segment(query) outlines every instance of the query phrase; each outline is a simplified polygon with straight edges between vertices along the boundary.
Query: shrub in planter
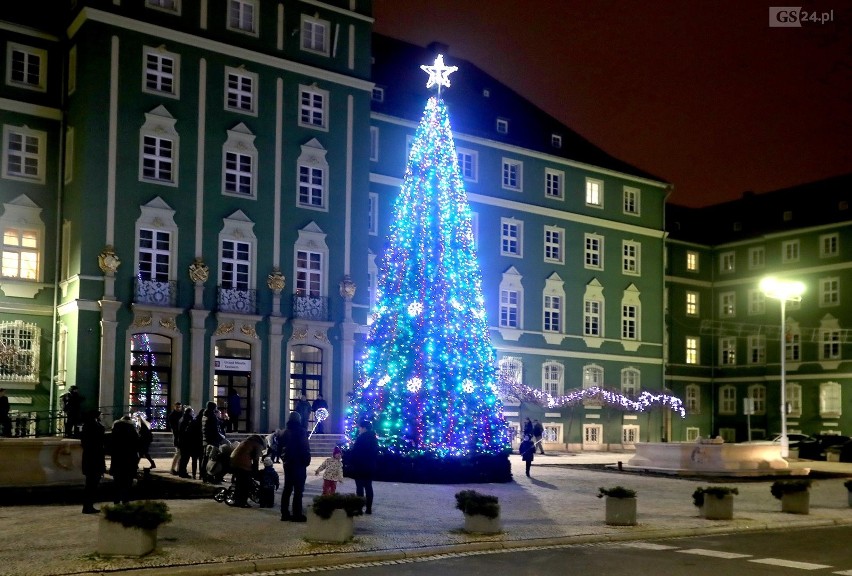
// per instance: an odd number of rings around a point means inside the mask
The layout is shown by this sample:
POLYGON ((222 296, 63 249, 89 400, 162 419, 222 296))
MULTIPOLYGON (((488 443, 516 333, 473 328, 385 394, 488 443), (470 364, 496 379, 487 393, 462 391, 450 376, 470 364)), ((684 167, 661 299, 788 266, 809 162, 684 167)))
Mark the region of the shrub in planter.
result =
POLYGON ((711 486, 704 488, 700 487, 695 490, 692 496, 693 502, 700 510, 702 516, 711 520, 729 520, 733 518, 733 496, 738 494, 738 490, 736 487, 716 486, 711 486))
POLYGON ((145 530, 152 530, 158 528, 161 524, 170 522, 172 517, 165 502, 161 501, 146 500, 130 502, 126 504, 106 505, 102 507, 105 519, 110 522, 119 523, 126 528, 139 528, 145 530))
POLYGON ((622 499, 627 498, 635 498, 636 494, 635 490, 630 489, 619 486, 609 488, 599 487, 598 498, 609 497, 622 499))
POLYGON ((811 479, 790 479, 788 480, 778 480, 773 483, 771 487, 771 493, 775 498, 780 499, 785 495, 808 491, 812 483, 811 479))
POLYGON ((365 502, 365 498, 354 494, 340 494, 336 493, 329 495, 323 495, 315 497, 312 506, 314 513, 321 518, 326 519, 330 518, 334 510, 341 509, 345 511, 348 517, 362 515, 365 502))
POLYGON ((482 494, 473 490, 463 490, 455 494, 456 502, 456 508, 460 510, 467 515, 479 515, 493 519, 498 517, 500 513, 499 499, 495 496, 482 494))
POLYGON ((719 499, 723 498, 727 495, 738 495, 738 488, 734 487, 716 486, 710 486, 706 488, 698 487, 692 494, 694 505, 699 508, 705 505, 706 496, 713 496, 719 499))

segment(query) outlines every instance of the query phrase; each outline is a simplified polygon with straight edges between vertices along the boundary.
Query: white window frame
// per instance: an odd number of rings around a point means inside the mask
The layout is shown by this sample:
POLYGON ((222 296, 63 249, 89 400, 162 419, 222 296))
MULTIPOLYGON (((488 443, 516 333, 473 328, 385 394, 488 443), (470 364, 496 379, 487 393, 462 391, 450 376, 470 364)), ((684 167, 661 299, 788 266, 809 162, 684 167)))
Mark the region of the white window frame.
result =
POLYGON ((685 408, 689 414, 701 414, 701 397, 700 386, 697 384, 689 384, 685 386, 684 401, 685 408))
POLYGON ((42 282, 44 277, 45 225, 40 215, 42 210, 24 194, 3 204, 3 212, 0 221, 0 277, 4 278, 3 288, 6 296, 20 295, 12 292, 14 282, 42 282), (7 243, 14 235, 15 243, 7 243), (23 245, 27 243, 34 244, 29 246, 23 245))
MULTIPOLYGON (((522 277, 514 267, 510 267, 503 275, 499 288, 498 302, 500 302, 499 325, 500 329, 522 330, 524 325, 524 290, 522 282, 522 277)), ((505 339, 512 334, 502 331, 501 334, 505 339)))
POLYGON ((370 128, 370 161, 375 162, 379 162, 379 145, 380 131, 378 127, 372 126, 370 128))
POLYGON ((749 335, 747 338, 748 354, 746 363, 750 365, 762 365, 766 363, 766 340, 765 335, 749 335))
POLYGON ((695 443, 700 437, 700 427, 694 426, 686 426, 685 429, 685 441, 691 443, 695 443))
POLYGON ((626 275, 635 276, 641 275, 641 243, 633 241, 626 240, 622 242, 622 273, 626 275))
POLYGON ((622 424, 622 446, 632 446, 640 441, 640 426, 635 424, 622 424))
POLYGON ((508 190, 518 192, 522 192, 523 188, 523 162, 515 159, 507 158, 502 158, 501 179, 502 188, 508 190))
POLYGON ((641 374, 640 370, 633 367, 626 367, 621 370, 621 391, 623 395, 630 397, 635 397, 641 392, 641 374))
POLYGON ((560 362, 553 360, 548 360, 542 364, 542 391, 547 394, 553 397, 561 396, 564 392, 564 365, 560 362))
POLYGON ((753 414, 761 416, 766 414, 767 408, 767 391, 766 386, 759 384, 753 384, 748 387, 748 398, 752 400, 753 414))
POLYGON ((551 146, 555 148, 560 149, 562 148, 563 139, 561 135, 557 134, 551 134, 551 146))
POLYGON ((255 224, 240 210, 223 219, 223 227, 218 235, 217 256, 219 261, 218 272, 218 285, 222 288, 232 290, 254 290, 256 286, 256 267, 258 241, 253 229, 255 224), (225 268, 224 248, 228 242, 234 247, 239 243, 248 244, 249 249, 248 260, 237 258, 226 259, 232 265, 243 265, 247 267, 242 271, 231 270, 231 274, 240 274, 246 277, 247 287, 242 287, 235 277, 228 285, 224 284, 223 279, 225 268))
POLYGON ((564 331, 565 299, 564 283, 559 275, 554 272, 547 278, 542 296, 542 328, 543 332, 560 334, 564 331))
POLYGON ((6 84, 14 87, 41 92, 46 92, 47 88, 47 74, 48 54, 47 50, 37 48, 13 42, 7 42, 6 75, 6 84), (14 56, 15 52, 23 55, 24 59, 24 79, 17 79, 13 77, 15 71, 13 66, 14 56), (36 60, 38 68, 37 75, 37 82, 32 82, 27 80, 29 72, 25 69, 31 65, 30 60, 36 60))
POLYGON ((375 102, 380 102, 378 103, 384 102, 385 91, 383 87, 373 86, 371 93, 371 100, 375 102))
POLYGON ((330 34, 331 26, 329 21, 302 14, 300 25, 300 49, 304 51, 328 57, 330 54, 330 34), (319 39, 317 32, 321 32, 319 39))
POLYGON ((523 258, 523 232, 524 222, 513 218, 505 218, 501 218, 500 241, 500 252, 502 256, 517 258, 523 258))
POLYGON ((765 307, 766 295, 761 289, 750 289, 748 293, 749 301, 749 315, 761 315, 765 314, 765 307))
POLYGON ((624 290, 621 303, 621 340, 637 342, 641 341, 641 330, 642 326, 641 317, 641 309, 640 294, 635 284, 631 284, 624 290))
POLYGON ((736 317, 736 293, 733 291, 719 293, 719 313, 720 317, 736 317))
POLYGON ((604 208, 604 183, 601 179, 587 178, 585 180, 585 205, 589 207, 600 208, 604 208))
MULTIPOLYGON (((134 269, 136 277, 143 280, 166 282, 177 278, 176 266, 179 229, 174 219, 175 212, 161 197, 157 197, 147 204, 140 207, 141 213, 135 224, 135 230, 136 248, 134 269), (152 272, 156 265, 157 256, 165 256, 167 268, 164 276, 153 273, 148 277, 142 277, 142 252, 151 254, 152 272), (163 234, 168 236, 168 247, 164 250, 156 245, 149 248, 142 247, 142 230, 151 232, 155 244, 157 235, 163 234)), ((221 254, 221 241, 220 243, 220 256, 221 254)))
POLYGON ((463 148, 457 148, 456 151, 460 174, 465 181, 474 182, 478 182, 478 152, 474 150, 463 148))
POLYGON ((582 330, 584 338, 587 344, 592 343, 599 345, 602 340, 604 334, 605 316, 604 312, 605 302, 602 285, 596 280, 592 280, 586 286, 583 299, 583 325, 582 330))
POLYGON ((175 187, 178 186, 180 138, 175 128, 176 119, 161 105, 145 115, 146 121, 140 129, 139 146, 139 181, 149 183, 175 187), (171 142, 170 156, 165 157, 160 154, 161 148, 158 144, 156 148, 157 153, 146 152, 145 138, 150 138, 157 142, 171 142), (167 162, 170 166, 169 173, 169 178, 151 177, 145 175, 146 167, 146 161, 155 161, 157 175, 161 173, 160 165, 167 162))
POLYGON ((687 271, 694 272, 699 272, 699 253, 695 251, 686 251, 686 267, 687 271))
POLYGON ((731 385, 724 385, 719 388, 719 415, 736 415, 737 407, 737 391, 735 386, 731 385))
POLYGON ((326 240, 327 235, 312 221, 308 226, 299 231, 299 238, 294 246, 293 259, 293 294, 297 296, 314 297, 326 297, 328 293, 328 282, 329 250, 326 240), (306 254, 318 254, 320 258, 320 264, 318 268, 311 266, 299 265, 300 259, 300 252, 306 254), (318 286, 316 290, 311 289, 312 282, 318 286))
POLYGON ((765 246, 758 246, 749 248, 749 268, 752 269, 765 268, 765 246))
POLYGON ((788 406, 788 416, 795 418, 801 417, 802 409, 802 388, 800 384, 795 382, 787 382, 785 386, 786 390, 786 394, 785 395, 788 406))
POLYGON ((586 233, 584 236, 584 269, 604 270, 604 236, 593 233, 586 233))
POLYGON ((373 192, 369 192, 368 199, 368 234, 372 236, 378 235, 379 217, 379 198, 378 193, 373 192))
POLYGON ((821 382, 819 388, 819 409, 821 418, 839 418, 842 414, 842 386, 837 382, 821 382))
POLYGON ((46 180, 46 162, 47 132, 31 129, 25 125, 21 127, 9 125, 3 125, 3 144, 2 175, 4 179, 43 184, 46 180), (12 141, 14 136, 18 141, 13 148, 12 141), (10 162, 14 158, 16 162, 10 162), (30 149, 35 146, 35 150, 30 149))
POLYGON ((685 315, 692 317, 696 317, 699 315, 700 295, 698 291, 686 291, 685 296, 685 315))
POLYGON ((700 365, 700 338, 693 336, 685 336, 685 363, 688 365, 700 365))
POLYGON ((502 134, 508 134, 509 130, 509 120, 502 118, 496 118, 496 129, 497 133, 502 134))
POLYGON ((554 200, 564 200, 564 189, 565 175, 564 171, 552 169, 553 168, 545 168, 545 197, 554 200))
POLYGON ((146 0, 145 5, 146 7, 176 15, 181 15, 181 0, 146 0))
POLYGON ((240 123, 231 130, 227 131, 228 137, 222 148, 222 174, 221 189, 223 195, 245 198, 257 199, 257 177, 258 151, 254 144, 255 137, 244 124, 240 123), (245 158, 249 163, 248 170, 245 170, 245 158), (235 165, 232 159, 238 161, 235 165), (245 192, 246 184, 249 189, 245 192))
POLYGON ((822 258, 829 258, 838 256, 840 254, 839 249, 839 233, 831 233, 829 234, 824 234, 819 236, 820 256, 822 258))
POLYGON ((564 244, 565 232, 563 228, 555 226, 549 226, 545 225, 543 233, 544 254, 543 256, 544 262, 562 264, 564 261, 564 244))
POLYGON ((725 274, 730 274, 735 272, 736 268, 735 252, 731 251, 720 253, 719 260, 719 267, 720 273, 725 274))
POLYGON ((842 359, 841 353, 842 332, 836 319, 830 318, 821 320, 821 326, 819 330, 819 361, 838 361, 842 359))
POLYGON ((798 239, 783 241, 781 250, 782 256, 782 263, 792 263, 799 262, 800 258, 800 243, 798 239))
POLYGON ((584 390, 592 387, 603 388, 604 386, 604 367, 594 364, 590 364, 583 367, 582 376, 582 386, 584 390))
POLYGON ((141 86, 143 92, 178 99, 180 95, 180 55, 166 50, 164 46, 155 47, 143 46, 143 60, 141 86), (164 65, 166 60, 170 61, 171 71, 167 70, 164 65), (149 80, 153 80, 154 86, 149 86, 149 80))
POLYGON ((785 346, 785 359, 789 362, 801 362, 801 330, 798 322, 792 321, 788 319, 786 323, 785 346))
POLYGON ((38 382, 40 375, 40 365, 39 361, 41 340, 41 329, 36 323, 26 323, 21 320, 13 320, 0 323, 0 340, 5 346, 15 350, 15 355, 11 358, 12 366, 7 361, 0 364, 0 382, 38 382), (22 370, 28 366, 30 370, 22 370))
POLYGON ((329 92, 321 89, 314 85, 310 86, 300 85, 299 90, 299 103, 298 126, 323 131, 328 131, 329 92))
POLYGON ((828 307, 835 307, 840 305, 840 276, 834 277, 819 278, 819 307, 823 308, 828 307))
POLYGON ((639 188, 624 186, 623 189, 623 200, 622 205, 624 214, 634 216, 641 216, 641 191, 639 188))
POLYGON ((223 105, 225 110, 256 117, 258 113, 257 97, 258 85, 258 75, 245 69, 245 67, 225 67, 224 80, 224 98, 223 105))
POLYGON ((228 0, 227 4, 226 25, 228 30, 248 35, 254 37, 258 37, 259 23, 259 0, 228 0))
POLYGON ((329 180, 330 171, 326 156, 327 152, 316 139, 312 139, 308 143, 301 146, 302 152, 297 160, 296 179, 296 195, 295 202, 297 207, 307 209, 327 212, 329 203, 329 180), (318 186, 314 179, 318 174, 322 181, 318 186), (319 203, 313 202, 318 193, 321 197, 319 203), (310 176, 306 182, 305 175, 310 176), (306 197, 307 201, 303 201, 306 197))
POLYGON ((723 366, 733 366, 737 364, 737 338, 735 337, 724 336, 719 338, 719 364, 723 366))

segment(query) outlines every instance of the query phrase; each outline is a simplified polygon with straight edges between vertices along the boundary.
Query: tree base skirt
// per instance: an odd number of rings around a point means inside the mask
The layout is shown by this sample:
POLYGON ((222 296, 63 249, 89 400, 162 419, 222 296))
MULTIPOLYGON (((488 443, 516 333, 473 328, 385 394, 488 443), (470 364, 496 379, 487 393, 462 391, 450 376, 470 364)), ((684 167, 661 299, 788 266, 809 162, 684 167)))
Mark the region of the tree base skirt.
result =
MULTIPOLYGON (((512 482, 511 466, 508 453, 493 455, 478 455, 467 457, 449 457, 442 459, 429 456, 406 456, 381 453, 378 458, 373 479, 379 481, 428 484, 497 483, 512 482)), ((348 454, 344 451, 344 463, 345 475, 351 477, 351 470, 348 464, 348 454)))

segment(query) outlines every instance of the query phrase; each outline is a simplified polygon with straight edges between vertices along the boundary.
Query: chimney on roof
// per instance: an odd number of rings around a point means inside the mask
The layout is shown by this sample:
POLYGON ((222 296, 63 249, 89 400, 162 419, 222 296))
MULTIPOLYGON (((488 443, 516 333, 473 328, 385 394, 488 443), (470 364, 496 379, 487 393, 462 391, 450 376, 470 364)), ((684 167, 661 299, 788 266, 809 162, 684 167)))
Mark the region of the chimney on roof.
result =
POLYGON ((438 41, 434 41, 427 45, 427 49, 432 53, 436 55, 440 54, 447 55, 449 50, 449 45, 438 41))

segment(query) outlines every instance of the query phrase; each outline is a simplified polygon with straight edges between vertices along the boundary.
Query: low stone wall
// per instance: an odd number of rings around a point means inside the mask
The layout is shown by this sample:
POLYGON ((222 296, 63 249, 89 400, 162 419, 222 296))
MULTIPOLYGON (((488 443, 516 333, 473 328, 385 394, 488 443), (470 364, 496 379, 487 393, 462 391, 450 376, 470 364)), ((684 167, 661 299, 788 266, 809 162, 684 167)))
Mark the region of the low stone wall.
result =
POLYGON ((85 483, 81 465, 82 451, 79 440, 60 438, 12 438, 10 439, 0 439, 0 486, 11 487, 62 485, 77 485, 85 483))
POLYGON ((661 471, 670 471, 674 473, 709 473, 738 475, 777 473, 789 473, 789 463, 780 456, 780 446, 767 445, 716 443, 696 442, 698 443, 637 443, 635 455, 626 463, 625 467, 661 471))

